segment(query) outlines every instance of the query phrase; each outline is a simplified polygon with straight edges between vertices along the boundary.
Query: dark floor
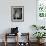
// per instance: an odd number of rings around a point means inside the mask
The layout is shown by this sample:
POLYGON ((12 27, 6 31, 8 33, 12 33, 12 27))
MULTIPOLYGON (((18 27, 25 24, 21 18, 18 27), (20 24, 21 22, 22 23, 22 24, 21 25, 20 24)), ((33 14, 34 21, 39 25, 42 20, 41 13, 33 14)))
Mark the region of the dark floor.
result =
MULTIPOLYGON (((7 46, 16 46, 14 41, 14 43, 11 42, 10 44, 9 42, 7 46)), ((30 46, 38 46, 37 43, 32 42, 31 44, 30 42, 30 46)), ((0 41, 0 46, 4 46, 4 45, 3 41, 2 44, 0 41)), ((39 45, 42 46, 46 46, 46 43, 42 44, 44 45, 39 45)), ((19 45, 22 46, 26 46, 24 45, 19 45)), ((20 41, 19 43, 21 44, 20 41)))

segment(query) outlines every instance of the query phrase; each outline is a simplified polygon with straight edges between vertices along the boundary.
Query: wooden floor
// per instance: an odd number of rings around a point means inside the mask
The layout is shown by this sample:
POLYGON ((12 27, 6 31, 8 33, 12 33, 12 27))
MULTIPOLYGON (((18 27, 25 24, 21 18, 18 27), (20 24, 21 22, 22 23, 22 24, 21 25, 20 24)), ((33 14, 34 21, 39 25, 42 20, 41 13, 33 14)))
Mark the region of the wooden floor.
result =
MULTIPOLYGON (((14 43, 10 42, 10 44, 9 42, 7 46, 15 46, 15 41, 14 43)), ((30 42, 30 46, 37 46, 37 43, 32 42, 31 44, 30 42)), ((3 41, 2 44, 0 41, 0 46, 4 46, 4 45, 3 41)), ((46 46, 46 43, 42 44, 44 45, 40 45, 42 46, 46 46)), ((24 44, 24 46, 25 46, 25 45, 24 44)))

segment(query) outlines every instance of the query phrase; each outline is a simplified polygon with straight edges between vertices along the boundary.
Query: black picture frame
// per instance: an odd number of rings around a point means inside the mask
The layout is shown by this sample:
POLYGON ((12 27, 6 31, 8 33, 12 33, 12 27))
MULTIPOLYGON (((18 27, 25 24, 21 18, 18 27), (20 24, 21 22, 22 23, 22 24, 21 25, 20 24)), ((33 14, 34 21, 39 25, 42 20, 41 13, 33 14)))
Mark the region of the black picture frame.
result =
POLYGON ((23 22, 24 20, 24 6, 11 6, 11 21, 14 22, 23 22))

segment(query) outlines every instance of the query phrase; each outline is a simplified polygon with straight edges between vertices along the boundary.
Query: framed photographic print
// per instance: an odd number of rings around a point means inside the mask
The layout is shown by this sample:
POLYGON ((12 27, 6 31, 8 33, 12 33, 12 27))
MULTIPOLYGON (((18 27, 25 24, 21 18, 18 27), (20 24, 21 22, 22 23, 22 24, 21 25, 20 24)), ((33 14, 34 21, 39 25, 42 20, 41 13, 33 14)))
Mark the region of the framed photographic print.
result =
POLYGON ((14 22, 23 22, 24 20, 24 6, 11 6, 11 21, 14 22))

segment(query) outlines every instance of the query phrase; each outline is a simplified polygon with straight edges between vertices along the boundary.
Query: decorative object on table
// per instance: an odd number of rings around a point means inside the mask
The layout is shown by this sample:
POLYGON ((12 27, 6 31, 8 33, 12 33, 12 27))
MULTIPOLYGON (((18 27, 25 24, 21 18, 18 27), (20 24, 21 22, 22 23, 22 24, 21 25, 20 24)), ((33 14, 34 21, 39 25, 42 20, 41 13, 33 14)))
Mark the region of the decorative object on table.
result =
POLYGON ((14 28, 11 28, 11 34, 19 33, 18 32, 18 27, 14 28))
POLYGON ((14 22, 23 22, 24 20, 24 6, 11 6, 11 21, 14 22))

